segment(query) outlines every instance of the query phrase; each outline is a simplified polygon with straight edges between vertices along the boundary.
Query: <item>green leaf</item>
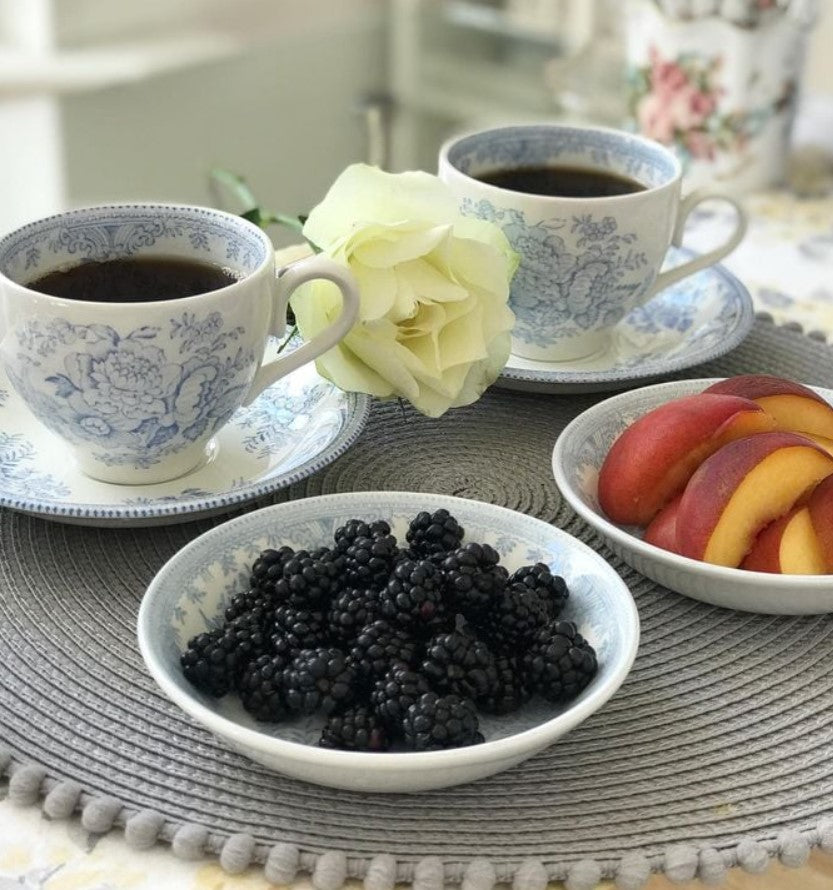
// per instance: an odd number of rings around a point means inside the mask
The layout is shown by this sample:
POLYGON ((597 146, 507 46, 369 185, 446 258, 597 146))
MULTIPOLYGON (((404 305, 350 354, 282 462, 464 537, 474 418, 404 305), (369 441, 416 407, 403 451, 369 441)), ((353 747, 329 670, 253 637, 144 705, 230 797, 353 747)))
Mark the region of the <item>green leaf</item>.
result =
MULTIPOLYGON (((266 210, 259 205, 254 195, 243 176, 222 168, 217 167, 210 170, 210 178, 217 183, 225 187, 234 195, 238 202, 249 208, 238 215, 265 230, 271 225, 279 225, 303 236, 303 227, 307 218, 307 214, 288 215, 266 210)), ((314 253, 322 253, 321 248, 306 237, 305 239, 314 253)))
POLYGON ((230 190, 240 203, 245 206, 257 209, 257 202, 245 179, 241 176, 223 168, 216 167, 212 169, 209 174, 211 179, 230 190))
POLYGON ((262 227, 262 213, 260 207, 255 207, 250 210, 244 212, 240 214, 241 217, 261 227, 262 227))

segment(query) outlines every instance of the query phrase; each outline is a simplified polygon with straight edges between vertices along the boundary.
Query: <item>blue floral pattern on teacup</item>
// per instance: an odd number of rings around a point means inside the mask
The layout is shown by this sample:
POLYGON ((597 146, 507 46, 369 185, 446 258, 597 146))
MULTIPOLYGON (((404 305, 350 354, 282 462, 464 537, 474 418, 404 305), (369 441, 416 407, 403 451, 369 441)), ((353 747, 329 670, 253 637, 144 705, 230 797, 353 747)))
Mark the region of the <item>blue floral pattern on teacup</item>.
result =
POLYGON ((222 314, 214 310, 202 317, 190 311, 169 320, 169 330, 144 325, 121 335, 113 327, 98 324, 78 325, 64 319, 30 320, 15 331, 23 360, 20 375, 8 368, 13 383, 45 426, 72 442, 96 445, 95 458, 110 466, 128 465, 148 467, 219 429, 233 415, 251 381, 256 359, 253 351, 237 345, 245 331, 240 326, 226 330, 222 314), (57 351, 58 363, 45 361, 57 351))
POLYGON ((517 316, 513 336, 522 342, 544 348, 556 341, 617 323, 650 288, 656 275, 644 252, 634 247, 638 237, 633 232, 620 232, 616 219, 609 215, 582 214, 530 224, 522 210, 497 207, 488 200, 464 198, 460 207, 464 214, 493 222, 501 227, 522 260, 511 285, 510 305, 517 316))
POLYGON ((24 283, 60 265, 81 260, 103 261, 117 257, 133 256, 148 248, 186 244, 216 261, 224 258, 246 273, 251 272, 267 257, 263 244, 246 232, 229 226, 222 215, 209 209, 194 208, 182 211, 170 207, 137 205, 127 210, 103 207, 92 211, 72 212, 25 226, 0 240, 0 271, 12 279, 24 283))
POLYGON ((449 161, 459 171, 475 177, 483 170, 496 167, 533 166, 549 163, 557 159, 567 164, 588 162, 640 180, 653 187, 672 180, 677 171, 676 162, 650 143, 618 131, 562 126, 556 128, 546 125, 506 126, 461 138, 449 151, 449 161))

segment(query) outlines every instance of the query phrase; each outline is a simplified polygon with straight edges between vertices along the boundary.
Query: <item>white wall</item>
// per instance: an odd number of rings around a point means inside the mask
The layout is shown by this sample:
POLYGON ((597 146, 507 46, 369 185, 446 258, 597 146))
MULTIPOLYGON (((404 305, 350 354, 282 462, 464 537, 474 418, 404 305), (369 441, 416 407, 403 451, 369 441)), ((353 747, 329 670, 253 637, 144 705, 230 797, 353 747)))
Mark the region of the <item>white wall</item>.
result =
POLYGON ((217 164, 245 175, 265 207, 284 212, 308 212, 347 163, 364 159, 366 151, 364 125, 357 108, 360 95, 377 87, 382 75, 382 58, 376 50, 376 27, 359 26, 334 33, 312 31, 252 52, 244 58, 202 65, 145 81, 66 97, 62 104, 67 169, 71 170, 66 197, 71 205, 130 198, 214 202, 208 189, 207 172, 217 164))
POLYGON ((833 45, 833 0, 818 0, 820 12, 819 19, 811 36, 808 55, 805 88, 808 93, 823 93, 833 97, 833 53, 831 49, 833 45))
POLYGON ((143 0, 140 4, 93 0, 0 0, 0 231, 61 207, 116 200, 163 200, 217 203, 208 186, 208 169, 218 164, 246 175, 264 205, 285 212, 305 212, 318 201, 345 164, 367 157, 366 131, 358 105, 363 94, 380 90, 385 82, 384 35, 384 0, 233 0, 143 0))

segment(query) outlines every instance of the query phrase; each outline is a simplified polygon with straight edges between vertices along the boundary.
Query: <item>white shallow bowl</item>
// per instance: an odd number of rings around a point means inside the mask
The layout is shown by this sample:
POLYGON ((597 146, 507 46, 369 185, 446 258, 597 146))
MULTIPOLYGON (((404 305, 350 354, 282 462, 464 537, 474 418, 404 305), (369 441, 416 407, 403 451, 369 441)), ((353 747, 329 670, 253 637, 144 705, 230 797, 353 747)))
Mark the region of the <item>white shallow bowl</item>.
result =
MULTIPOLYGON (((599 533, 611 550, 639 572, 671 590, 704 602, 736 610, 768 614, 818 614, 833 611, 833 579, 829 576, 779 575, 722 567, 678 555, 644 542, 641 529, 617 525, 607 519, 599 505, 597 492, 598 474, 610 446, 630 423, 665 402, 702 391, 721 377, 670 382, 639 388, 610 398, 591 407, 572 421, 557 438, 552 457, 553 472, 559 489, 576 512, 599 533)), ((811 387, 827 400, 833 402, 833 391, 811 387)))
POLYGON ((638 615, 629 590, 617 574, 600 556, 568 534, 537 519, 502 507, 454 497, 410 492, 371 492, 328 495, 279 504, 236 518, 200 536, 171 558, 154 578, 141 603, 138 620, 138 641, 148 669, 167 697, 236 751, 285 775, 322 785, 359 791, 408 792, 445 787, 472 781, 509 768, 547 747, 601 707, 622 684, 636 656, 639 634, 638 615), (228 598, 245 587, 249 566, 262 548, 284 544, 310 548, 331 543, 334 530, 350 518, 386 518, 401 541, 409 520, 422 509, 448 508, 465 528, 465 539, 494 545, 508 570, 541 560, 566 579, 571 593, 565 613, 595 648, 600 666, 596 677, 574 702, 562 707, 536 699, 514 714, 480 720, 486 742, 472 747, 433 752, 356 753, 318 748, 316 744, 324 718, 302 718, 281 724, 257 724, 231 695, 217 701, 196 691, 182 676, 178 659, 190 637, 215 625, 228 598))

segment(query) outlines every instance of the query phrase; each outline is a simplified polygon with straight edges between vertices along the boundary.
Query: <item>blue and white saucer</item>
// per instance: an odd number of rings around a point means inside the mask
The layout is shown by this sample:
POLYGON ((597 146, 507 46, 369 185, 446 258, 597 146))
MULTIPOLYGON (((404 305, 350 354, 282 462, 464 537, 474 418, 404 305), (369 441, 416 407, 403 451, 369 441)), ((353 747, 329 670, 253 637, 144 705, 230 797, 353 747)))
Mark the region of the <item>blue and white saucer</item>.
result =
MULTIPOLYGON (((496 385, 501 388, 531 392, 562 393, 603 392, 626 388, 635 383, 644 384, 670 373, 689 368, 721 356, 735 347, 746 337, 754 322, 753 301, 746 287, 724 267, 717 264, 694 274, 662 291, 645 305, 634 310, 615 327, 605 351, 580 360, 554 363, 534 361, 511 355, 496 385)), ((694 254, 686 249, 673 249, 669 254, 669 265, 674 265, 694 254)))
POLYGON ((240 409, 212 441, 206 463, 186 476, 164 483, 149 485, 117 485, 94 480, 80 473, 69 457, 66 446, 31 415, 0 369, 0 506, 47 518, 81 525, 136 526, 183 522, 222 512, 303 479, 336 459, 357 439, 367 421, 371 400, 367 395, 345 393, 318 375, 311 363, 275 383, 248 407, 240 409))

